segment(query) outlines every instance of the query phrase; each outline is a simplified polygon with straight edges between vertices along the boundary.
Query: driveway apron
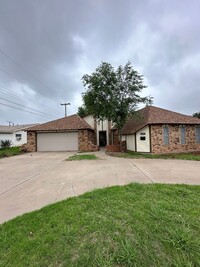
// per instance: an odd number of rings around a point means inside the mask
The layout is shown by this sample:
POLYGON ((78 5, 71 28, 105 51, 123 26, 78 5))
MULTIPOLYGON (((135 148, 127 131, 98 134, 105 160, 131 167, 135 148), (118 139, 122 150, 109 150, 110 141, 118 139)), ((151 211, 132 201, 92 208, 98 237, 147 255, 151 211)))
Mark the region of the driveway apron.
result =
POLYGON ((116 185, 125 185, 133 182, 142 183, 177 183, 200 184, 200 163, 192 161, 162 160, 136 159, 126 159, 107 156, 103 151, 95 152, 99 158, 98 160, 84 161, 65 161, 69 156, 75 154, 72 152, 44 152, 30 153, 9 158, 0 159, 0 223, 15 217, 24 213, 38 209, 51 203, 65 199, 69 197, 77 196, 91 190, 116 185))

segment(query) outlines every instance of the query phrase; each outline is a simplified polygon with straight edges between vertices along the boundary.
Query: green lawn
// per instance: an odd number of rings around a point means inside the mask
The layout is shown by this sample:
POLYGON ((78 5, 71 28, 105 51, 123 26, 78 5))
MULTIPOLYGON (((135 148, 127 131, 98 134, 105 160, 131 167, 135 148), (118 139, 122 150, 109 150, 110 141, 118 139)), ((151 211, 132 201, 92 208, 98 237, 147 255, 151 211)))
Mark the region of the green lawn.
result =
POLYGON ((8 148, 0 148, 0 158, 13 156, 16 155, 20 154, 22 153, 20 147, 12 147, 8 148))
POLYGON ((159 159, 176 159, 187 160, 191 160, 200 161, 200 153, 182 153, 164 154, 154 154, 144 153, 128 151, 129 152, 121 153, 113 153, 108 152, 107 154, 112 156, 126 158, 142 158, 159 159))
POLYGON ((94 154, 75 154, 71 156, 66 160, 71 161, 87 160, 95 160, 99 158, 94 154))
POLYGON ((53 267, 58 266, 79 267, 124 267, 128 266, 149 267, 155 266, 166 267, 170 266, 183 267, 189 266, 193 267, 200 266, 200 186, 172 185, 150 184, 152 185, 132 184, 127 186, 107 188, 102 190, 98 190, 48 206, 40 210, 19 217, 0 226, 0 266, 12 266, 16 267, 31 266, 44 266, 53 267))

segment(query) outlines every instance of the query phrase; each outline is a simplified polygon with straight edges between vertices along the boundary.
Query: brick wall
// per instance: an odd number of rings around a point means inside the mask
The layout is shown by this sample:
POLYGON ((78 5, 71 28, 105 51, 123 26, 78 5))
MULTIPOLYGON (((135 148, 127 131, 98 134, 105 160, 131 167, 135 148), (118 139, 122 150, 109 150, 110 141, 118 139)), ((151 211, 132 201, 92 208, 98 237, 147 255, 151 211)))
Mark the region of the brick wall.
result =
POLYGON ((119 140, 119 135, 117 130, 112 130, 112 136, 113 134, 112 142, 113 140, 113 145, 118 145, 120 143, 119 140))
POLYGON ((200 151, 200 144, 196 144, 195 131, 195 125, 185 125, 186 129, 186 143, 184 144, 180 144, 180 130, 179 125, 168 125, 169 127, 169 145, 164 145, 163 140, 163 128, 162 130, 163 125, 151 125, 151 141, 152 153, 168 153, 185 152, 200 151))
POLYGON ((95 135, 93 131, 87 130, 79 130, 78 134, 79 146, 79 150, 82 151, 91 151, 93 146, 90 145, 94 144, 95 140, 95 135))
POLYGON ((122 141, 122 145, 120 147, 120 144, 114 145, 106 145, 106 151, 109 152, 125 152, 127 151, 126 142, 127 141, 122 141))
POLYGON ((26 148, 28 152, 35 152, 36 150, 36 139, 37 137, 35 132, 27 132, 27 141, 26 148))

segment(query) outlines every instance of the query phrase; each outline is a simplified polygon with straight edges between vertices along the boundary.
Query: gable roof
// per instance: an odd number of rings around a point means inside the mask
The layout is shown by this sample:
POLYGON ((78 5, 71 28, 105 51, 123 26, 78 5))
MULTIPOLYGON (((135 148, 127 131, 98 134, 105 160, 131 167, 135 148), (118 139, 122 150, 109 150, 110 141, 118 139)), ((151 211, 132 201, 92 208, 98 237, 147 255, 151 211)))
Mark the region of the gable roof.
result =
POLYGON ((73 115, 55 120, 29 128, 28 127, 27 131, 55 131, 64 130, 71 131, 75 130, 88 129, 93 130, 91 126, 76 114, 73 115))
POLYGON ((37 125, 35 124, 25 124, 23 125, 18 125, 10 126, 0 125, 0 133, 4 133, 11 134, 14 132, 22 130, 26 130, 24 129, 37 125))
POLYGON ((153 106, 148 106, 144 108, 137 111, 135 116, 129 119, 125 124, 122 130, 123 135, 124 134, 133 134, 139 130, 147 125, 154 124, 199 124, 200 126, 200 119, 192 117, 192 116, 185 115, 175 112, 160 108, 153 106))

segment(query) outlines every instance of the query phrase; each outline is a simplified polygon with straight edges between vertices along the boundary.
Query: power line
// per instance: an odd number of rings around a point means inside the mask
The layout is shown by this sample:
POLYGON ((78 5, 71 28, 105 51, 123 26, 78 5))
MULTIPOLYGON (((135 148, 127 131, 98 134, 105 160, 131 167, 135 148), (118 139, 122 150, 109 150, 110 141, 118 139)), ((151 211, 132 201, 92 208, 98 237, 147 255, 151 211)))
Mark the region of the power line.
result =
MULTIPOLYGON (((18 62, 17 61, 17 60, 13 58, 4 51, 1 49, 0 48, 0 53, 16 64, 23 70, 25 70, 30 75, 44 87, 50 90, 52 89, 44 85, 44 83, 39 80, 36 76, 32 74, 32 72, 26 68, 26 69, 18 62)), ((11 36, 13 32, 14 34, 13 30, 9 28, 10 29, 6 28, 5 30, 10 34, 11 31, 11 36)), ((57 97, 57 98, 59 101, 61 100, 57 97)), ((46 97, 50 99, 52 98, 46 97)), ((7 75, 9 75, 8 72, 7 75)), ((15 39, 16 41, 16 38, 15 39)), ((57 103, 56 104, 57 106, 57 103)))
POLYGON ((40 116, 45 117, 47 116, 43 115, 33 112, 29 111, 16 107, 10 105, 0 102, 0 105, 2 105, 13 108, 14 109, 23 111, 29 113, 40 116))
POLYGON ((20 83, 22 83, 22 81, 17 78, 16 77, 15 75, 11 74, 5 70, 1 68, 0 67, 0 71, 4 73, 12 78, 13 78, 20 83))
POLYGON ((29 101, 27 98, 27 100, 23 100, 25 99, 22 95, 9 92, 8 89, 5 89, 7 88, 0 85, 0 93, 4 94, 16 99, 16 100, 26 103, 24 104, 30 103, 31 105, 35 103, 33 101, 29 101))
MULTIPOLYGON (((45 88, 51 91, 52 89, 49 87, 45 85, 44 84, 43 82, 34 75, 33 75, 31 71, 26 68, 25 68, 18 62, 4 51, 1 49, 0 48, 0 53, 14 63, 21 69, 27 73, 35 80, 41 85, 45 88)), ((9 74, 4 71, 2 72, 4 72, 8 75, 11 75, 9 74)))
POLYGON ((14 63, 24 71, 29 74, 29 75, 33 77, 33 79, 34 79, 44 87, 50 90, 52 89, 46 86, 36 77, 26 68, 26 69, 19 63, 14 59, 6 53, 1 49, 0 48, 0 53, 6 57, 11 61, 14 63))
POLYGON ((14 102, 10 100, 8 100, 4 98, 0 97, 0 99, 11 103, 17 105, 21 106, 22 107, 27 108, 31 110, 35 111, 44 115, 44 116, 48 116, 50 118, 54 118, 48 114, 35 109, 22 105, 18 103, 14 102))
POLYGON ((0 85, 0 93, 5 94, 12 97, 12 98, 16 98, 15 99, 24 103, 27 104, 27 103, 32 105, 36 104, 34 102, 28 99, 26 100, 24 97, 25 96, 23 96, 19 94, 9 92, 9 89, 5 87, 0 85), (23 98, 22 100, 22 96, 23 98))
MULTIPOLYGON (((2 54, 12 61, 19 66, 20 66, 20 68, 28 73, 30 74, 28 75, 30 75, 45 88, 49 90, 51 90, 51 88, 47 87, 41 82, 31 74, 31 72, 25 69, 18 63, 16 63, 18 62, 14 60, 4 52, 0 49, 0 53, 2 54)), ((17 78, 13 75, 12 75, 6 71, 1 68, 0 67, 0 71, 4 73, 12 78, 13 78, 19 82, 23 84, 25 82, 23 82, 17 78)), ((53 100, 53 99, 49 97, 45 97, 51 100, 53 100)), ((57 106, 57 103, 56 104, 57 106)))
MULTIPOLYGON (((1 68, 0 67, 0 71, 4 73, 14 79, 20 83, 24 84, 25 83, 21 80, 17 78, 13 75, 12 75, 8 72, 4 70, 1 68)), ((51 100, 52 100, 52 98, 46 97, 47 98, 51 100)), ((55 111, 57 111, 56 109, 55 111)), ((57 103, 56 104, 57 106, 57 103)))
MULTIPOLYGON (((21 103, 29 104, 30 102, 31 106, 33 102, 34 105, 33 101, 32 103, 30 101, 26 101, 22 99, 19 98, 17 94, 12 93, 8 92, 5 91, 7 90, 4 90, 0 89, 0 94, 2 93, 3 94, 8 95, 8 96, 13 98, 17 100, 23 102, 21 103)), ((39 110, 37 110, 33 108, 28 106, 28 107, 25 108, 29 108, 41 113, 50 117, 55 117, 50 114, 48 114, 39 110)), ((3 99, 4 100, 9 101, 7 102, 12 102, 11 100, 3 99)), ((18 103, 13 103, 21 106, 24 106, 18 103)), ((3 87, 1 88, 6 88, 4 87, 0 86, 0 88, 3 87)))

